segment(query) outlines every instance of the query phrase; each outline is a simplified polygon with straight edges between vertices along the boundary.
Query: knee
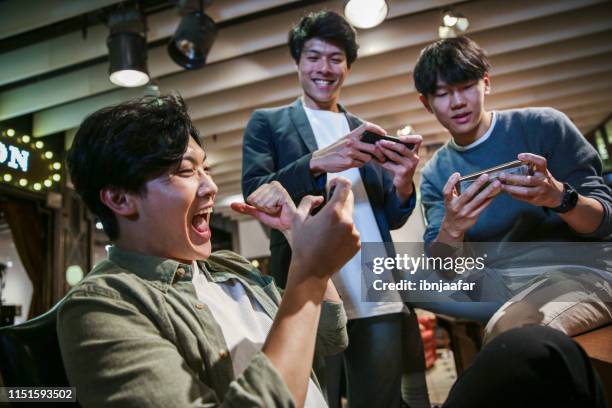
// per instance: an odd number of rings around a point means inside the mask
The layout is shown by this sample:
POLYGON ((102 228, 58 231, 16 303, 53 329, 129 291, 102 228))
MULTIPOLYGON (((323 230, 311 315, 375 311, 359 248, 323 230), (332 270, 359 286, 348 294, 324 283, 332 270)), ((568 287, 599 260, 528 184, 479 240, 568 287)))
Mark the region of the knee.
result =
POLYGON ((483 343, 487 344, 497 336, 511 329, 537 325, 541 325, 544 320, 544 314, 533 304, 526 302, 517 302, 509 305, 497 311, 491 318, 485 328, 483 343))

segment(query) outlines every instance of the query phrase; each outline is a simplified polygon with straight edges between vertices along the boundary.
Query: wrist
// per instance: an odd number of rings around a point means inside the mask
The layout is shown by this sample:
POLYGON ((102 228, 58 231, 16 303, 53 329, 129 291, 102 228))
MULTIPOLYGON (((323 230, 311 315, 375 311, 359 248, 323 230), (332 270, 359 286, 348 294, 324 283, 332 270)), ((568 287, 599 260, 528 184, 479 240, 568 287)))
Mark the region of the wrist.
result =
POLYGON ((408 185, 401 188, 396 188, 396 193, 398 197, 402 203, 408 201, 414 192, 414 185, 412 181, 408 184, 408 185))
POLYGON ((323 171, 319 163, 318 156, 318 151, 315 151, 312 155, 309 164, 309 168, 311 173, 315 176, 317 176, 324 172, 323 171))
POLYGON ((562 205, 565 191, 565 188, 563 184, 557 181, 554 183, 555 187, 553 197, 552 202, 551 200, 551 205, 549 205, 550 208, 554 208, 558 207, 562 205))
POLYGON ((463 241, 464 233, 465 232, 457 228, 455 228, 451 225, 445 220, 441 223, 440 232, 455 241, 463 241))

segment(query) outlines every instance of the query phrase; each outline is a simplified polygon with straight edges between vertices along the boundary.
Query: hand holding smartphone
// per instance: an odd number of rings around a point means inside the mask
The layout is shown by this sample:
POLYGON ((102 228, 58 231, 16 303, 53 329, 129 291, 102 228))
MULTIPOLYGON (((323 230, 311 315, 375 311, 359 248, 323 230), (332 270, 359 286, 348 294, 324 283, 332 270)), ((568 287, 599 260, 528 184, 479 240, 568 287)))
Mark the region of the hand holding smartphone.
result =
POLYGON ((401 141, 399 137, 394 136, 390 135, 381 135, 377 133, 369 131, 364 131, 361 136, 361 141, 365 143, 374 144, 380 140, 386 140, 397 143, 400 143, 406 146, 407 148, 412 150, 414 147, 414 143, 406 143, 401 141))
POLYGON ((488 174, 489 178, 488 182, 481 188, 483 189, 487 187, 490 183, 499 178, 500 174, 529 175, 533 175, 534 171, 531 167, 518 160, 516 160, 501 165, 482 170, 478 172, 467 175, 460 178, 457 184, 457 189, 460 194, 463 192, 483 174, 488 174))

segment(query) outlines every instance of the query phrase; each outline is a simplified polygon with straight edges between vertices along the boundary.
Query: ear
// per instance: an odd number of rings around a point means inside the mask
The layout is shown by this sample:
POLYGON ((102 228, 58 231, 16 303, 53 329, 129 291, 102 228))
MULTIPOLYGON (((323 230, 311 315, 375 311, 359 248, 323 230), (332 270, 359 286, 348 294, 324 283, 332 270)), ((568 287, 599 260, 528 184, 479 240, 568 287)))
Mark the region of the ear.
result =
POLYGON ((135 216, 138 212, 134 195, 123 190, 112 187, 105 187, 100 190, 100 198, 101 202, 111 209, 115 214, 127 217, 135 216))
POLYGON ((488 73, 485 73, 484 78, 483 76, 484 90, 485 95, 486 95, 490 94, 491 82, 488 73))
POLYGON ((432 109, 426 96, 422 94, 419 94, 419 99, 422 104, 429 113, 433 113, 432 109))

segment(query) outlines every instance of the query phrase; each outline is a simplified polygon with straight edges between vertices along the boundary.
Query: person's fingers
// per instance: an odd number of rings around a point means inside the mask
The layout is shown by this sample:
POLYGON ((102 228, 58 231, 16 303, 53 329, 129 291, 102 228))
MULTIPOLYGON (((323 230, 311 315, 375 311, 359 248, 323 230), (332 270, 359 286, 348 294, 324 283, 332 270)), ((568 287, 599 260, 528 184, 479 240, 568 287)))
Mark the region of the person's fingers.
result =
POLYGON ((230 204, 231 209, 239 213, 247 215, 256 216, 258 210, 254 207, 250 205, 243 203, 237 202, 235 202, 230 204))
POLYGON ((350 153, 350 157, 354 160, 364 163, 366 163, 372 160, 373 155, 366 153, 362 152, 358 150, 355 150, 350 153))
POLYGON ((423 141, 423 139, 422 135, 416 134, 412 134, 410 135, 400 135, 399 137, 402 142, 405 143, 413 144, 414 146, 411 150, 416 154, 418 154, 418 152, 423 141))
POLYGON ((343 177, 335 177, 330 183, 330 190, 334 187, 334 192, 331 198, 330 197, 330 202, 336 203, 337 202, 343 202, 347 200, 351 189, 351 181, 343 177))
POLYGON ((477 194, 485 184, 489 183, 489 178, 488 174, 484 174, 479 177, 464 191, 462 191, 458 201, 457 202, 458 205, 461 206, 465 205, 467 202, 472 201, 477 194))
POLYGON ((519 198, 524 199, 530 198, 534 196, 536 191, 535 191, 534 187, 517 186, 505 184, 502 186, 502 190, 510 194, 515 198, 519 198))
POLYGON ((386 135, 387 133, 385 129, 373 123, 369 122, 364 122, 365 127, 364 132, 365 130, 380 134, 381 135, 386 135))
POLYGON ((398 173, 400 169, 399 170, 400 165, 395 163, 392 161, 386 161, 380 164, 380 166, 384 169, 394 174, 398 173))
POLYGON ((460 173, 456 172, 450 176, 445 185, 443 189, 443 192, 444 198, 446 202, 450 202, 453 198, 453 191, 455 190, 455 186, 458 181, 459 181, 460 177, 460 173))
POLYGON ((547 160, 543 157, 535 154, 529 153, 521 153, 517 156, 519 160, 525 163, 534 165, 537 170, 545 174, 547 170, 547 160))
POLYGON ((541 184, 545 180, 541 173, 537 172, 539 173, 533 175, 526 175, 504 174, 500 175, 499 178, 503 183, 508 184, 520 186, 536 186, 541 184))
POLYGON ((410 152, 408 153, 398 153, 396 148, 387 147, 387 143, 381 143, 387 141, 381 141, 376 143, 380 148, 381 152, 383 153, 387 160, 389 160, 395 163, 401 163, 410 158, 406 155, 410 154, 413 157, 413 153, 410 150, 398 143, 388 142, 391 145, 397 145, 402 148, 403 148, 402 152, 410 152))
POLYGON ((501 190, 501 182, 498 180, 494 180, 474 197, 473 199, 466 204, 463 211, 467 214, 471 213, 475 209, 479 207, 488 200, 492 200, 501 190))
POLYGON ((413 151, 403 144, 389 141, 385 140, 381 140, 376 143, 387 156, 389 157, 387 153, 390 151, 394 153, 399 156, 407 158, 412 158, 415 154, 413 151), (387 149, 385 150, 382 149, 387 149))
POLYGON ((365 122, 353 130, 348 134, 348 138, 359 141, 361 139, 361 135, 367 130, 368 130, 368 122, 365 122))
POLYGON ((472 218, 476 218, 490 205, 493 200, 494 197, 490 197, 483 202, 477 207, 471 211, 468 215, 468 217, 472 218))
POLYGON ((324 196, 316 196, 308 195, 303 197, 299 204, 297 208, 297 212, 301 214, 302 216, 306 216, 311 213, 313 209, 321 205, 324 201, 324 196))

